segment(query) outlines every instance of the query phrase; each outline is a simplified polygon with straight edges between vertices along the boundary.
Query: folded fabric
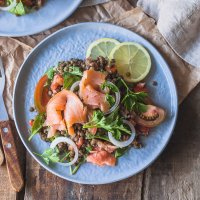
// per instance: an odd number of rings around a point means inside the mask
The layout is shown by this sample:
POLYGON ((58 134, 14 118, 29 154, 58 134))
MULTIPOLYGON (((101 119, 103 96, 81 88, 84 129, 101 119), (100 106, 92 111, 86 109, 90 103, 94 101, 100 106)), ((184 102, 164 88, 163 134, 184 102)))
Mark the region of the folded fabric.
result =
POLYGON ((187 62, 196 67, 200 67, 200 58, 199 60, 200 54, 200 0, 142 0, 138 0, 137 5, 141 7, 145 12, 156 20, 158 29, 176 53, 180 56, 187 62))

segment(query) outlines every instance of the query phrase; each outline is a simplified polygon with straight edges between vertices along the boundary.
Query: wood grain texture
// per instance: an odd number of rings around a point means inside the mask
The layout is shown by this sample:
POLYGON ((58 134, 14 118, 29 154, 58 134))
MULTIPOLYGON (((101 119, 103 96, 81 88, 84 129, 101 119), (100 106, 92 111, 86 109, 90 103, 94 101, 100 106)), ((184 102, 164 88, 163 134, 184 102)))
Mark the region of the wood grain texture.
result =
POLYGON ((160 157, 151 167, 146 170, 145 175, 145 183, 143 186, 143 199, 148 200, 200 200, 200 134, 200 83, 198 86, 180 107, 179 115, 175 131, 169 144, 164 152, 160 157))
POLYGON ((30 154, 27 154, 26 182, 25 200, 33 200, 37 199, 50 200, 54 199, 59 200, 78 200, 76 199, 83 200, 109 200, 113 199, 118 200, 141 200, 142 177, 142 173, 130 178, 116 183, 104 185, 95 186, 89 185, 83 185, 69 182, 55 176, 44 169, 40 166, 31 158, 30 154))
POLYGON ((10 121, 3 121, 5 122, 0 122, 0 128, 2 143, 5 155, 6 161, 7 170, 8 172, 10 181, 12 186, 14 190, 18 192, 22 190, 24 185, 23 177, 20 165, 20 162, 17 153, 16 144, 15 146, 15 141, 11 125, 10 121))
POLYGON ((3 151, 1 147, 1 143, 0 145, 0 164, 1 166, 4 162, 4 155, 3 151))

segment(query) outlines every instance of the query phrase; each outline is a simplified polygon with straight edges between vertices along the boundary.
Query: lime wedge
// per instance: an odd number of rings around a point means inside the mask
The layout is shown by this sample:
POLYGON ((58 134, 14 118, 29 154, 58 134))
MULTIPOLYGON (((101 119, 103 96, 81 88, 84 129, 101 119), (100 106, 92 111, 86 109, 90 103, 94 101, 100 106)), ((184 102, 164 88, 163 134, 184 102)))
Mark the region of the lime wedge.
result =
POLYGON ((99 39, 90 44, 90 45, 87 50, 86 57, 92 57, 90 58, 95 59, 99 56, 102 56, 106 58, 109 58, 110 53, 115 46, 119 44, 120 44, 117 40, 110 38, 102 38, 100 39, 99 39))
POLYGON ((149 54, 145 48, 139 44, 131 42, 125 42, 120 44, 113 48, 110 54, 110 59, 115 59, 116 66, 119 74, 123 76, 124 79, 129 82, 138 82, 142 80, 146 77, 150 70, 151 66, 151 59, 149 54))

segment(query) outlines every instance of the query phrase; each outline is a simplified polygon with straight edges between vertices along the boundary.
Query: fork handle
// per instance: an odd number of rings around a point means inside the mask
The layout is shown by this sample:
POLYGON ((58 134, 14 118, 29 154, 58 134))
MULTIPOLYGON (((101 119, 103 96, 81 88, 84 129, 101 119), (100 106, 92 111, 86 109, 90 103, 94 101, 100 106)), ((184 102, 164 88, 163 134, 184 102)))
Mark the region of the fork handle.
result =
POLYGON ((10 121, 9 120, 7 121, 0 122, 0 128, 2 143, 6 160, 7 168, 10 181, 13 188, 16 192, 18 192, 22 190, 24 185, 24 182, 22 173, 18 156, 17 155, 17 151, 15 143, 15 139, 13 134, 10 121))
POLYGON ((0 164, 1 166, 4 162, 4 154, 2 149, 0 145, 0 164))

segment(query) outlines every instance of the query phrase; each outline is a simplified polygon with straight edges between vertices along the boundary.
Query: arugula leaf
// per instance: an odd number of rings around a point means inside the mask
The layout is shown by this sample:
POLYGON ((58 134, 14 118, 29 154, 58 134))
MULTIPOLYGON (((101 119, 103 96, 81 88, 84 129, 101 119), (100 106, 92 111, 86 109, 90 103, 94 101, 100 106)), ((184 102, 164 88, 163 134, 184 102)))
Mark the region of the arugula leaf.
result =
POLYGON ((115 158, 118 158, 122 156, 128 151, 129 147, 126 147, 122 148, 118 148, 115 152, 115 158))
POLYGON ((65 73, 64 74, 64 81, 63 88, 68 89, 72 86, 73 83, 80 80, 80 77, 76 76, 77 75, 72 75, 67 72, 65 73))
POLYGON ((28 137, 29 142, 33 137, 33 136, 37 134, 43 126, 45 119, 44 120, 44 115, 43 114, 39 114, 35 117, 33 125, 31 129, 31 134, 29 138, 28 137))
MULTIPOLYGON (((21 15, 19 16, 24 15, 26 14, 26 12, 25 8, 22 2, 20 1, 21 2, 17 3, 17 5, 13 8, 9 10, 9 12, 16 15, 21 15)), ((14 2, 10 0, 9 0, 10 3, 14 2)))
POLYGON ((81 76, 83 76, 83 73, 80 69, 80 67, 74 66, 69 66, 69 71, 67 73, 74 75, 81 76))
POLYGON ((40 156, 46 163, 48 166, 50 163, 51 162, 55 162, 53 163, 59 162, 60 159, 58 155, 59 153, 58 149, 57 148, 53 149, 51 148, 49 148, 45 150, 42 154, 38 154, 34 152, 34 154, 40 156))
POLYGON ((111 95, 107 94, 105 95, 106 99, 107 103, 108 102, 110 106, 113 106, 115 102, 115 98, 111 95))
POLYGON ((111 82, 106 81, 100 86, 103 91, 104 89, 108 88, 113 92, 118 92, 119 90, 117 86, 113 84, 109 83, 111 82))
POLYGON ((48 79, 52 80, 54 76, 55 71, 53 67, 52 67, 48 69, 45 74, 48 76, 48 79))
POLYGON ((34 154, 41 157, 46 163, 48 166, 50 163, 51 162, 55 163, 59 162, 63 162, 66 158, 68 158, 70 153, 69 152, 65 154, 62 158, 60 157, 58 148, 53 148, 55 149, 49 148, 47 149, 41 154, 35 153, 34 151, 34 154))
POLYGON ((120 140, 121 139, 121 135, 122 135, 120 131, 118 130, 116 130, 114 134, 111 134, 116 138, 114 139, 120 140))
POLYGON ((125 82, 121 77, 120 79, 121 83, 125 86, 126 89, 126 93, 124 97, 121 102, 125 107, 128 111, 135 111, 139 113, 144 112, 148 111, 147 110, 147 105, 144 104, 145 98, 149 95, 145 92, 140 92, 134 93, 136 92, 131 91, 125 82))
POLYGON ((92 146, 89 146, 85 147, 85 148, 87 152, 87 153, 91 153, 89 152, 92 151, 92 146))
POLYGON ((77 172, 80 167, 86 160, 86 156, 82 158, 82 160, 78 163, 79 164, 75 166, 73 170, 72 166, 70 166, 70 174, 73 175, 77 172))
POLYGON ((118 109, 117 109, 107 117, 104 116, 103 112, 102 112, 99 110, 98 110, 94 112, 93 111, 93 115, 91 119, 92 120, 85 124, 84 124, 83 128, 93 128, 93 127, 105 129, 105 130, 114 134, 117 132, 115 131, 120 131, 124 132, 128 134, 130 134, 130 130, 127 129, 124 125, 122 121, 119 117, 118 113, 118 109))

